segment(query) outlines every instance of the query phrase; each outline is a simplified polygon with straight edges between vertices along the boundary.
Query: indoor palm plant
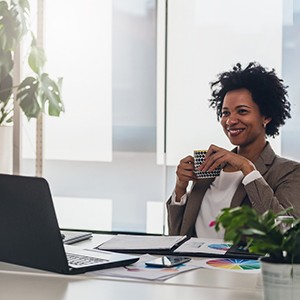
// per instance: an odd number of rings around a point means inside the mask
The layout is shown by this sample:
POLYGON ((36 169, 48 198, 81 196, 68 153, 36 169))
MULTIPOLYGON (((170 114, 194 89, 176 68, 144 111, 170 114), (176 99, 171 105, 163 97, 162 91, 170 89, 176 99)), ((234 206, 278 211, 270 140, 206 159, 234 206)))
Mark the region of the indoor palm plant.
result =
MULTIPOLYGON (((28 0, 1 0, 0 3, 0 131, 2 126, 12 124, 13 119, 14 105, 19 105, 21 109, 28 119, 37 118, 43 113, 53 116, 59 116, 64 110, 64 106, 61 97, 61 79, 53 80, 49 76, 44 70, 46 60, 43 48, 37 43, 37 39, 30 26, 30 9, 28 0), (17 51, 21 48, 24 50, 29 71, 29 75, 19 83, 14 76, 14 67, 17 56, 17 51), (30 46, 26 49, 21 47, 25 39, 30 46), (14 103, 14 95, 16 100, 14 103)), ((4 145, 8 143, 0 141, 4 145)))
POLYGON ((236 246, 241 242, 246 242, 248 250, 261 255, 261 261, 265 299, 293 299, 295 293, 300 293, 300 219, 295 219, 286 215, 291 209, 291 208, 276 214, 271 211, 267 211, 263 214, 259 214, 252 208, 248 206, 233 208, 227 208, 223 209, 217 218, 215 224, 215 228, 218 232, 223 227, 225 230, 224 240, 233 242, 236 246))

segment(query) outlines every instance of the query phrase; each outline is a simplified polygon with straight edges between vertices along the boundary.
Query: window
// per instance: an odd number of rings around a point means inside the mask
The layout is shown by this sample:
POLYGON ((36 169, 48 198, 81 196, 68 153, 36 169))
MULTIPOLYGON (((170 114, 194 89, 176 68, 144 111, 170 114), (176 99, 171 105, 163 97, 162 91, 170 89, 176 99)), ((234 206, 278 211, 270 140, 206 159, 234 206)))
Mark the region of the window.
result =
MULTIPOLYGON (((160 233, 167 232, 165 228, 165 200, 172 191, 175 181, 175 169, 179 159, 191 153, 195 148, 204 147, 217 140, 226 143, 217 122, 206 135, 204 116, 216 119, 214 111, 208 108, 209 83, 220 72, 227 69, 238 60, 244 62, 255 59, 267 66, 275 67, 290 87, 290 96, 293 106, 293 117, 282 130, 281 138, 274 141, 277 152, 289 157, 300 159, 298 152, 298 101, 300 92, 297 86, 298 69, 300 6, 296 2, 279 0, 253 1, 226 0, 226 7, 221 0, 204 1, 200 0, 175 1, 157 0, 86 0, 83 8, 78 0, 45 0, 44 20, 45 32, 44 38, 48 62, 49 73, 63 77, 63 94, 67 112, 61 118, 47 118, 45 124, 45 151, 44 176, 50 183, 60 225, 64 228, 160 233), (183 121, 182 117, 187 115, 189 120, 183 121), (251 20, 255 14, 255 25, 251 20)), ((24 122, 22 174, 34 174, 34 122, 24 122)), ((32 0, 32 7, 36 7, 36 0, 32 0)))
MULTIPOLYGON (((156 1, 133 0, 105 1, 88 0, 82 8, 82 1, 50 0, 45 2, 45 49, 47 54, 49 73, 63 77, 63 95, 66 107, 66 114, 59 118, 47 118, 45 125, 45 151, 44 174, 50 184, 61 227, 103 230, 162 232, 163 224, 163 203, 164 199, 162 186, 163 178, 162 167, 156 164, 156 94, 155 90, 156 54, 156 1)), ((24 142, 24 166, 23 173, 33 173, 33 155, 34 136, 24 142)), ((24 137, 35 131, 27 129, 24 137)))

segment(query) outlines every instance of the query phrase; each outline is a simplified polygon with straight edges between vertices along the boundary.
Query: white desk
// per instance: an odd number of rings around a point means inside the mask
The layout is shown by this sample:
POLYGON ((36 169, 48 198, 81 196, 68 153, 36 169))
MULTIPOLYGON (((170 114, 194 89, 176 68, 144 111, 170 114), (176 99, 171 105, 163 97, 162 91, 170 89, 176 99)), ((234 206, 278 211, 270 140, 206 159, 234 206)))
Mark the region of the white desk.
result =
MULTIPOLYGON (((10 264, 0 263, 0 300, 15 300, 19 299, 26 300, 70 300, 93 299, 114 300, 118 299, 147 300, 161 299, 165 300, 202 299, 208 300, 212 299, 233 300, 254 300, 263 299, 262 291, 260 285, 260 275, 256 274, 244 274, 215 270, 203 269, 199 269, 180 274, 163 282, 157 282, 127 279, 118 279, 98 276, 94 277, 87 275, 68 276, 26 268, 10 264)), ((96 246, 101 241, 108 237, 95 235, 92 240, 78 243, 79 246, 96 246)))

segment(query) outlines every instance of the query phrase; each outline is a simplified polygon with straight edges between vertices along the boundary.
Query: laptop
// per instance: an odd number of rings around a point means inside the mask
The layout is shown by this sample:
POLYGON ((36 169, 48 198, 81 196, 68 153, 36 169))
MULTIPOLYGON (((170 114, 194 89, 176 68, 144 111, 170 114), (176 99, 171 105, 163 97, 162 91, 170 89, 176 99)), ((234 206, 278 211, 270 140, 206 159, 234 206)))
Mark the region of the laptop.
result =
POLYGON ((124 266, 131 264, 137 261, 139 257, 130 255, 105 251, 99 251, 95 249, 82 249, 73 245, 68 245, 64 244, 62 238, 56 215, 48 182, 44 178, 12 175, 0 174, 0 239, 1 243, 0 250, 0 261, 63 274, 79 274, 87 272, 106 268, 124 266))
POLYGON ((61 235, 64 244, 72 244, 92 238, 92 232, 75 231, 71 231, 61 230, 61 235))

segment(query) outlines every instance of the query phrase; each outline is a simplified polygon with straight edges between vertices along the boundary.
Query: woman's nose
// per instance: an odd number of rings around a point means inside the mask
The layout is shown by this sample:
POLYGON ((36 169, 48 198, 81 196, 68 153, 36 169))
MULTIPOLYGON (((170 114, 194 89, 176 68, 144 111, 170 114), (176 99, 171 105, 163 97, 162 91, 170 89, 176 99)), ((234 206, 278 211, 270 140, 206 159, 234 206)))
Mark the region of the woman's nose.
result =
POLYGON ((228 117, 226 121, 226 125, 232 125, 238 123, 238 122, 237 118, 230 116, 232 117, 228 117))

